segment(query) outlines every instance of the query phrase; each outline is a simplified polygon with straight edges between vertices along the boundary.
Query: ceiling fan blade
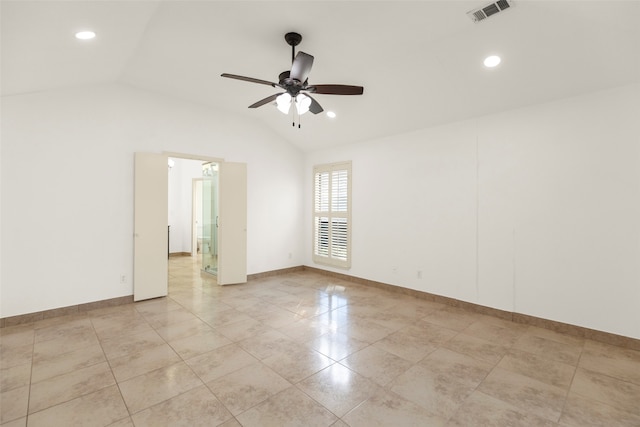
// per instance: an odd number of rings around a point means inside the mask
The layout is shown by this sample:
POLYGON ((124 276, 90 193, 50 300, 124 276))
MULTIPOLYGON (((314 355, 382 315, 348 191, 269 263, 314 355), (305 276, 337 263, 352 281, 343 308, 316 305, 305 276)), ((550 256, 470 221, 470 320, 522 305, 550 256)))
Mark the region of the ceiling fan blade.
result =
POLYGON ((248 108, 256 108, 269 103, 275 101, 278 96, 282 94, 283 93, 277 93, 261 100, 249 106, 248 108))
POLYGON ((313 93, 320 94, 348 95, 363 95, 364 88, 360 86, 356 86, 333 84, 322 84, 318 85, 309 86, 307 89, 313 93))
POLYGON ((314 57, 301 51, 297 53, 297 54, 293 62, 290 73, 290 78, 297 80, 301 82, 305 82, 312 67, 314 59, 314 57))
POLYGON ((310 109, 308 110, 314 114, 322 113, 320 112, 324 111, 320 104, 313 98, 307 94, 304 94, 311 99, 311 103, 309 108, 310 109))
POLYGON ((225 73, 224 73, 220 76, 225 77, 255 83, 268 85, 274 87, 279 86, 275 83, 270 82, 265 80, 258 79, 237 75, 225 73))

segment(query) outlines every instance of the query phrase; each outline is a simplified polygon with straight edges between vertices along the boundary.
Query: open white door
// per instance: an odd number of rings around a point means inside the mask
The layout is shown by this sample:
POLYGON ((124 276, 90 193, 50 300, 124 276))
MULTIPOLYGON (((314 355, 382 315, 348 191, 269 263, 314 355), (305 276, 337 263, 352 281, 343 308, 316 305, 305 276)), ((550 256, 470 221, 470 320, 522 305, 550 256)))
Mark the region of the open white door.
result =
POLYGON ((149 153, 135 153, 134 221, 134 301, 138 301, 158 297, 166 296, 168 292, 168 170, 166 155, 149 153))
POLYGON ((239 283, 245 283, 247 279, 247 262, 247 245, 246 241, 247 219, 247 176, 246 163, 236 163, 220 162, 219 167, 219 199, 218 240, 218 284, 223 285, 239 283))

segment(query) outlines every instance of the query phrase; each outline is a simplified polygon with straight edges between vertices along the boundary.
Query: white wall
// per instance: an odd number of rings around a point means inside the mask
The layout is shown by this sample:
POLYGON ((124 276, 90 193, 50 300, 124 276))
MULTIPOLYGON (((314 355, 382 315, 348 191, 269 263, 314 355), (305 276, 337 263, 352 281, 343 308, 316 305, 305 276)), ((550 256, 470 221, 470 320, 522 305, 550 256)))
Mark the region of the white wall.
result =
MULTIPOLYGON (((496 308, 522 313, 633 337, 640 338, 640 84, 521 109, 416 132, 307 154, 305 177, 305 248, 311 248, 311 169, 314 164, 353 160, 353 263, 350 271, 325 268, 359 277, 416 289, 496 308), (417 270, 422 271, 422 279, 417 278, 417 270)), ((304 263, 313 265, 309 251, 304 263)))
POLYGON ((300 232, 303 215, 303 158, 302 153, 264 126, 197 105, 115 84, 105 86, 36 93, 2 98, 2 231, 2 262, 0 318, 132 294, 133 229, 133 154, 137 151, 158 152, 167 151, 223 158, 228 161, 246 162, 248 166, 248 274, 303 264, 300 232), (124 273, 128 283, 119 283, 124 273))
POLYGON ((303 264, 311 265, 311 165, 342 160, 353 160, 353 266, 347 274, 444 295, 493 307, 640 338, 640 86, 635 85, 420 131, 312 153, 306 156, 262 126, 211 109, 118 85, 2 97, 1 219, 1 251, 0 318, 132 294, 133 152, 179 152, 248 163, 248 273, 254 273, 303 264), (119 284, 120 274, 127 276, 127 283, 119 284))

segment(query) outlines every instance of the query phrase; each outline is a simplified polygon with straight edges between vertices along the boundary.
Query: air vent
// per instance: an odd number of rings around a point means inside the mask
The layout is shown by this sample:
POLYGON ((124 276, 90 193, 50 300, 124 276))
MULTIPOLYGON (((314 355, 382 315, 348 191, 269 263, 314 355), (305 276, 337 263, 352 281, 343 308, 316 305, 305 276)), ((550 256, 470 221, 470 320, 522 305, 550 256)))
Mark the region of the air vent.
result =
POLYGON ((479 22, 486 19, 491 16, 501 12, 513 6, 513 2, 506 0, 499 0, 499 1, 492 3, 480 8, 469 11, 467 14, 474 22, 479 22))

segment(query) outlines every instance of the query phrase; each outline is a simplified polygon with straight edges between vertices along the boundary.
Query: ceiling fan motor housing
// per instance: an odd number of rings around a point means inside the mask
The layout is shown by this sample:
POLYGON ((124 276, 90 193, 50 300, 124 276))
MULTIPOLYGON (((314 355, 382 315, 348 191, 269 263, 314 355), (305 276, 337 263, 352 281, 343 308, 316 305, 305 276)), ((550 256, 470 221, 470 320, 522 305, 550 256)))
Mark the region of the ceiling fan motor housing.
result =
POLYGON ((281 85, 285 85, 286 80, 290 78, 290 72, 291 71, 287 70, 279 74, 279 84, 281 85))
POLYGON ((302 89, 306 87, 306 82, 301 82, 298 80, 290 78, 290 71, 288 70, 280 73, 279 78, 279 85, 285 89, 291 96, 297 95, 302 89))
POLYGON ((286 42, 291 46, 296 46, 301 42, 302 38, 302 36, 298 33, 292 32, 288 32, 284 37, 286 42))

